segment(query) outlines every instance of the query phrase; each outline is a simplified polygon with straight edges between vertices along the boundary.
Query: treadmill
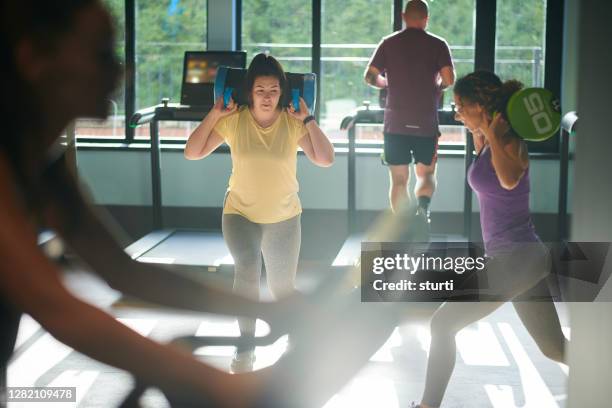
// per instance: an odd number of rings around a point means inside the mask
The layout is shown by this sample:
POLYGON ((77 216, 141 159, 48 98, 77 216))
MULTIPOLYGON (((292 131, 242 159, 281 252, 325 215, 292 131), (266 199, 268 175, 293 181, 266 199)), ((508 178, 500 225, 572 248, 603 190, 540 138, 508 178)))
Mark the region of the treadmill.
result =
MULTIPOLYGON (((384 108, 370 106, 368 101, 364 101, 364 105, 356 110, 354 115, 345 117, 342 121, 341 128, 347 130, 348 136, 348 172, 347 237, 333 262, 332 267, 344 267, 352 265, 359 259, 361 252, 361 244, 365 239, 365 234, 359 231, 357 219, 356 196, 356 133, 359 126, 368 125, 382 125, 384 117, 384 108)), ((440 242, 464 242, 468 240, 471 234, 472 193, 466 179, 464 194, 464 235, 430 234, 430 240, 440 242)), ((454 105, 451 110, 438 110, 439 125, 456 126, 463 126, 455 118, 454 105)), ((466 141, 465 169, 467 170, 473 158, 473 143, 469 136, 466 141)))
POLYGON ((180 104, 170 103, 168 98, 163 98, 160 104, 142 109, 134 113, 130 120, 131 128, 149 123, 151 145, 150 154, 152 189, 153 231, 138 240, 126 248, 126 252, 134 259, 145 262, 173 265, 179 269, 195 269, 201 271, 203 266, 210 272, 216 272, 225 268, 233 270, 233 262, 220 231, 206 230, 164 229, 162 212, 161 149, 159 133, 159 121, 201 121, 214 105, 214 79, 219 65, 241 68, 246 67, 246 51, 187 51, 184 57, 182 86, 180 104))
MULTIPOLYGON (((201 121, 212 107, 213 97, 213 83, 201 76, 197 69, 190 71, 190 67, 197 66, 201 60, 219 59, 223 64, 233 66, 245 65, 246 55, 241 52, 188 52, 185 55, 181 104, 170 104, 168 99, 164 98, 160 104, 137 111, 130 120, 130 126, 134 127, 150 123, 152 185, 153 231, 132 244, 125 249, 134 259, 144 262, 161 263, 179 266, 205 268, 210 272, 217 272, 223 269, 233 270, 233 262, 220 231, 212 231, 176 229, 164 229, 162 214, 161 153, 159 134, 159 122, 164 120, 173 121, 201 121), (190 77, 200 77, 194 82, 190 77)), ((356 187, 356 130, 362 124, 383 124, 384 109, 364 103, 363 107, 357 109, 354 115, 344 118, 341 127, 348 132, 348 162, 347 236, 333 262, 333 267, 345 267, 353 265, 360 255, 363 234, 357 230, 356 187)), ((454 119, 455 112, 451 110, 439 110, 439 121, 441 125, 462 125, 454 119)), ((464 214, 471 215, 471 191, 466 181, 464 208, 464 214)), ((466 170, 472 160, 473 147, 471 138, 467 138, 466 170)), ((433 236, 436 241, 465 241, 464 237, 433 236)), ((470 236, 470 219, 465 222, 465 236, 470 236)))

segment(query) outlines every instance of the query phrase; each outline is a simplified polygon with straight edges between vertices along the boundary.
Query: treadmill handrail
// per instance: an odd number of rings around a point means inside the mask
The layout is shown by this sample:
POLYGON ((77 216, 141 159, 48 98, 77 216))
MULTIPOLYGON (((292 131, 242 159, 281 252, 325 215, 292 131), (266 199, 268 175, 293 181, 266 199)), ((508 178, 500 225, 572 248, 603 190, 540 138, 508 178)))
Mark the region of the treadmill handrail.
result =
POLYGON ((212 106, 192 106, 182 105, 175 103, 171 103, 169 104, 160 104, 141 109, 135 112, 131 117, 129 123, 129 127, 135 127, 149 123, 155 120, 189 121, 201 121, 212 108, 212 106), (176 114, 176 113, 180 114, 175 117, 168 117, 169 114, 176 114), (182 113, 191 113, 188 116, 180 115, 182 113))
POLYGON ((163 106, 160 104, 157 105, 141 109, 135 112, 131 117, 129 122, 129 126, 134 128, 135 127, 149 123, 154 119, 156 112, 156 108, 163 106))
MULTIPOLYGON (((354 113, 343 118, 340 125, 341 130, 346 130, 358 124, 383 124, 383 117, 384 109, 380 108, 362 108, 357 109, 354 113)), ((438 120, 440 125, 445 126, 462 126, 463 124, 455 119, 455 111, 447 109, 438 109, 438 120)))
POLYGON ((150 151, 151 165, 151 172, 153 219, 153 227, 157 230, 163 228, 162 205, 161 158, 161 147, 158 122, 167 120, 178 121, 201 121, 212 108, 212 106, 189 106, 177 104, 169 104, 167 98, 163 98, 161 104, 138 110, 130 119, 130 126, 135 127, 143 124, 150 123, 150 127, 149 131, 151 147, 150 151))
POLYGON ((561 127, 568 132, 571 133, 575 130, 576 130, 578 119, 577 113, 574 111, 570 111, 563 116, 561 123, 561 127))

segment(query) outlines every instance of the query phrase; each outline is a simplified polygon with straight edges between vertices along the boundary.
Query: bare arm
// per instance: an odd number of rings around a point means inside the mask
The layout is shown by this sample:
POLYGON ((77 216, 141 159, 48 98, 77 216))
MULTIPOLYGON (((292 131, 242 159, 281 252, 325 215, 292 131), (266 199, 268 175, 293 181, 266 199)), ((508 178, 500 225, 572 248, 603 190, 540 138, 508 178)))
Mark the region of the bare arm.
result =
MULTIPOLYGON (((298 144, 302 149, 311 162, 321 167, 328 167, 332 165, 335 158, 335 154, 333 146, 328 137, 323 132, 314 119, 306 124, 307 134, 299 139, 298 144)), ((289 113, 296 118, 303 121, 308 115, 308 109, 304 100, 300 97, 300 111, 296 113, 292 106, 288 109, 289 113)))
POLYGON ((379 69, 371 65, 366 68, 364 75, 364 79, 367 84, 377 89, 387 88, 388 85, 386 77, 382 76, 379 69))
POLYGON ((498 178, 502 187, 507 190, 512 190, 518 185, 525 172, 528 167, 528 156, 526 146, 522 140, 512 139, 508 142, 504 140, 504 135, 509 131, 509 127, 501 115, 497 115, 493 120, 488 128, 484 130, 484 134, 491 148, 492 163, 498 178))
POLYGON ((268 320, 274 306, 269 303, 259 303, 210 286, 198 281, 157 266, 132 260, 125 252, 115 237, 119 235, 120 228, 116 225, 113 219, 102 211, 94 209, 82 195, 75 181, 67 172, 62 179, 69 189, 75 191, 79 201, 76 205, 79 221, 73 230, 67 230, 61 221, 63 208, 61 201, 55 197, 50 198, 45 217, 49 226, 59 233, 66 242, 91 268, 115 289, 146 301, 169 307, 229 315, 233 316, 258 317, 268 320))
POLYGON ((449 87, 453 85, 455 81, 455 72, 452 66, 445 66, 440 70, 439 75, 440 81, 438 84, 440 90, 444 90, 449 87))
POLYGON ((219 119, 236 111, 237 107, 233 100, 230 103, 227 108, 223 109, 223 101, 220 97, 216 102, 213 108, 206 116, 200 124, 192 133, 189 137, 184 150, 184 156, 189 160, 196 160, 201 159, 207 156, 223 143, 223 138, 213 130, 219 119))
POLYGON ((221 406, 233 406, 231 400, 240 405, 244 402, 239 400, 253 395, 250 391, 236 392, 236 383, 227 375, 197 361, 187 354, 174 348, 158 344, 140 335, 118 322, 108 314, 74 297, 63 285, 60 279, 60 271, 42 254, 37 245, 36 231, 16 198, 17 193, 12 183, 11 172, 4 157, 0 156, 0 195, 3 199, 0 205, 0 256, 2 260, 0 267, 0 295, 20 311, 29 314, 56 338, 76 350, 102 362, 131 372, 148 383, 158 386, 166 391, 197 396, 210 395, 221 406))
POLYGON ((301 138, 298 142, 298 144, 302 149, 311 162, 321 167, 330 167, 333 163, 335 159, 335 154, 333 146, 325 134, 321 130, 315 122, 311 121, 306 126, 308 133, 301 138))

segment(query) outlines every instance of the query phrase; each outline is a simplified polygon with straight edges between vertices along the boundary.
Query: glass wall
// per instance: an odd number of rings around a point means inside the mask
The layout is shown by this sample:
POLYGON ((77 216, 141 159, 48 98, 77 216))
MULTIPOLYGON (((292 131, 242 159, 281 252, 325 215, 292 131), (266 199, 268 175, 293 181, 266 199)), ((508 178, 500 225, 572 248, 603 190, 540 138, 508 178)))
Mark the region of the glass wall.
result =
POLYGON ((266 52, 278 59, 285 71, 300 73, 312 72, 312 2, 295 0, 242 0, 242 49, 247 51, 247 67, 254 55, 261 52, 266 52))
MULTIPOLYGON (((448 42, 458 78, 474 70, 475 48, 475 11, 476 7, 475 0, 461 0, 449 1, 429 1, 430 14, 428 31, 442 37, 448 42)), ((440 144, 465 144, 465 132, 462 126, 440 126, 442 135, 439 140, 440 144)), ((453 99, 452 87, 444 92, 442 105, 448 110, 453 99)))
MULTIPOLYGON (((180 103, 180 93, 184 52, 190 50, 206 50, 207 26, 207 0, 173 0, 157 2, 155 1, 139 0, 136 7, 136 110, 161 103, 161 98, 168 97, 171 103, 180 103)), ((160 122, 160 137, 187 138, 197 123, 187 122, 160 122)), ((136 138, 148 138, 148 126, 137 128, 136 138)))
MULTIPOLYGON (((335 98, 342 99, 341 95, 345 95, 347 111, 350 100, 354 107, 360 105, 362 99, 369 99, 373 105, 378 105, 378 96, 377 91, 366 86, 362 79, 364 70, 368 60, 382 36, 392 33, 392 2, 379 1, 378 7, 369 8, 367 2, 363 9, 353 15, 354 20, 347 20, 344 14, 336 13, 337 23, 326 28, 324 16, 323 21, 323 39, 327 31, 339 26, 339 32, 346 31, 348 38, 364 38, 363 42, 370 41, 365 55, 354 49, 350 50, 352 58, 351 64, 360 65, 358 84, 342 83, 342 79, 332 75, 326 76, 323 69, 323 77, 327 81, 322 87, 324 91, 331 88, 335 98)), ((475 50, 475 0, 429 1, 430 16, 427 31, 443 38, 448 42, 458 77, 473 71, 475 50)), ((462 146, 465 142, 465 132, 462 126, 440 126, 441 134, 440 143, 448 145, 457 144, 462 146)), ((364 126, 357 134, 358 139, 363 142, 368 141, 382 143, 382 126, 364 126)), ((328 134, 334 135, 334 121, 329 120, 331 111, 325 113, 329 116, 322 116, 322 124, 327 124, 330 129, 328 134)), ((452 101, 452 88, 446 90, 442 104, 448 110, 452 101)), ((334 65, 343 65, 330 61, 328 71, 334 65)), ((325 0, 325 5, 332 0, 325 0)), ((326 51, 322 49, 324 57, 326 51)))
MULTIPOLYGON (((99 138, 110 138, 123 139, 125 136, 125 116, 124 111, 125 89, 122 82, 113 96, 112 94, 109 106, 110 110, 108 119, 103 121, 99 120, 85 119, 80 119, 76 121, 75 131, 77 136, 99 138)), ((125 9, 124 0, 102 0, 111 14, 115 28, 115 49, 118 60, 123 63, 125 54, 125 9)))
MULTIPOLYGON (((369 101, 372 106, 379 106, 379 91, 367 85, 363 78, 365 68, 371 56, 381 39, 393 31, 393 0, 357 0, 349 2, 341 0, 322 0, 321 35, 321 68, 320 121, 321 126, 329 137, 336 140, 346 138, 345 132, 340 131, 340 123, 345 116, 350 115, 365 101, 369 101)), ((377 138, 380 132, 375 126, 361 129, 357 134, 360 139, 377 138), (367 129, 377 129, 373 133, 367 129)))
MULTIPOLYGON (((345 139, 346 133, 339 130, 340 121, 368 100, 373 107, 379 105, 379 92, 364 83, 363 74, 368 61, 381 38, 393 32, 393 0, 321 0, 321 26, 320 97, 318 102, 321 126, 333 140, 345 139)), ((136 110, 158 104, 162 97, 169 97, 172 102, 179 102, 183 55, 186 50, 206 50, 207 0, 166 0, 162 2, 136 0, 136 72, 125 75, 136 75, 136 110)), ((242 0, 242 48, 247 51, 247 64, 257 52, 268 52, 278 58, 288 72, 312 72, 313 13, 311 1, 285 0, 242 0)), ((547 0, 497 0, 495 71, 504 79, 517 78, 529 86, 543 86, 547 0)), ((430 16, 428 31, 446 39, 450 46, 458 77, 473 71, 475 50, 475 0, 437 0, 429 2, 430 16)), ((112 97, 110 117, 107 121, 78 120, 76 128, 78 136, 125 138, 124 86, 112 97)), ((117 35, 116 51, 121 61, 125 56, 125 2, 121 0, 103 0, 113 14, 117 35)), ((186 138, 197 124, 188 122, 162 122, 159 129, 162 137, 186 138)), ((466 138, 460 128, 442 127, 441 144, 463 144, 466 138)), ((370 126, 357 133, 360 141, 378 143, 382 140, 381 126, 370 126)), ((448 109, 452 100, 452 90, 446 90, 442 105, 448 109)), ((148 126, 136 129, 136 138, 148 138, 148 126)))
POLYGON ((541 87, 544 83, 544 69, 546 22, 546 0, 497 0, 495 71, 503 80, 512 79, 518 79, 527 86, 541 87))

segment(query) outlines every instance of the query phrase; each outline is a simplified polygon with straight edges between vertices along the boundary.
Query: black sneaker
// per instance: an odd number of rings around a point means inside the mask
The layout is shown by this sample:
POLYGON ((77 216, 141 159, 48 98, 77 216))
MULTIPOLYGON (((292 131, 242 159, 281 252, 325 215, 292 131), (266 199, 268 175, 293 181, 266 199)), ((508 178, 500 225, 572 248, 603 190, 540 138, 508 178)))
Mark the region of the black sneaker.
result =
POLYGON ((427 236, 427 240, 429 240, 430 232, 431 228, 430 227, 431 222, 429 214, 429 211, 421 207, 417 207, 417 209, 414 217, 413 228, 418 231, 420 231, 421 235, 427 236))
POLYGON ((428 242, 430 238, 430 227, 429 220, 426 213, 423 209, 419 208, 414 214, 409 221, 409 224, 407 229, 408 233, 403 236, 403 241, 416 242, 428 242))
POLYGON ((420 207, 417 207, 416 213, 417 217, 423 217, 429 227, 430 223, 431 225, 430 210, 419 206, 420 207))

